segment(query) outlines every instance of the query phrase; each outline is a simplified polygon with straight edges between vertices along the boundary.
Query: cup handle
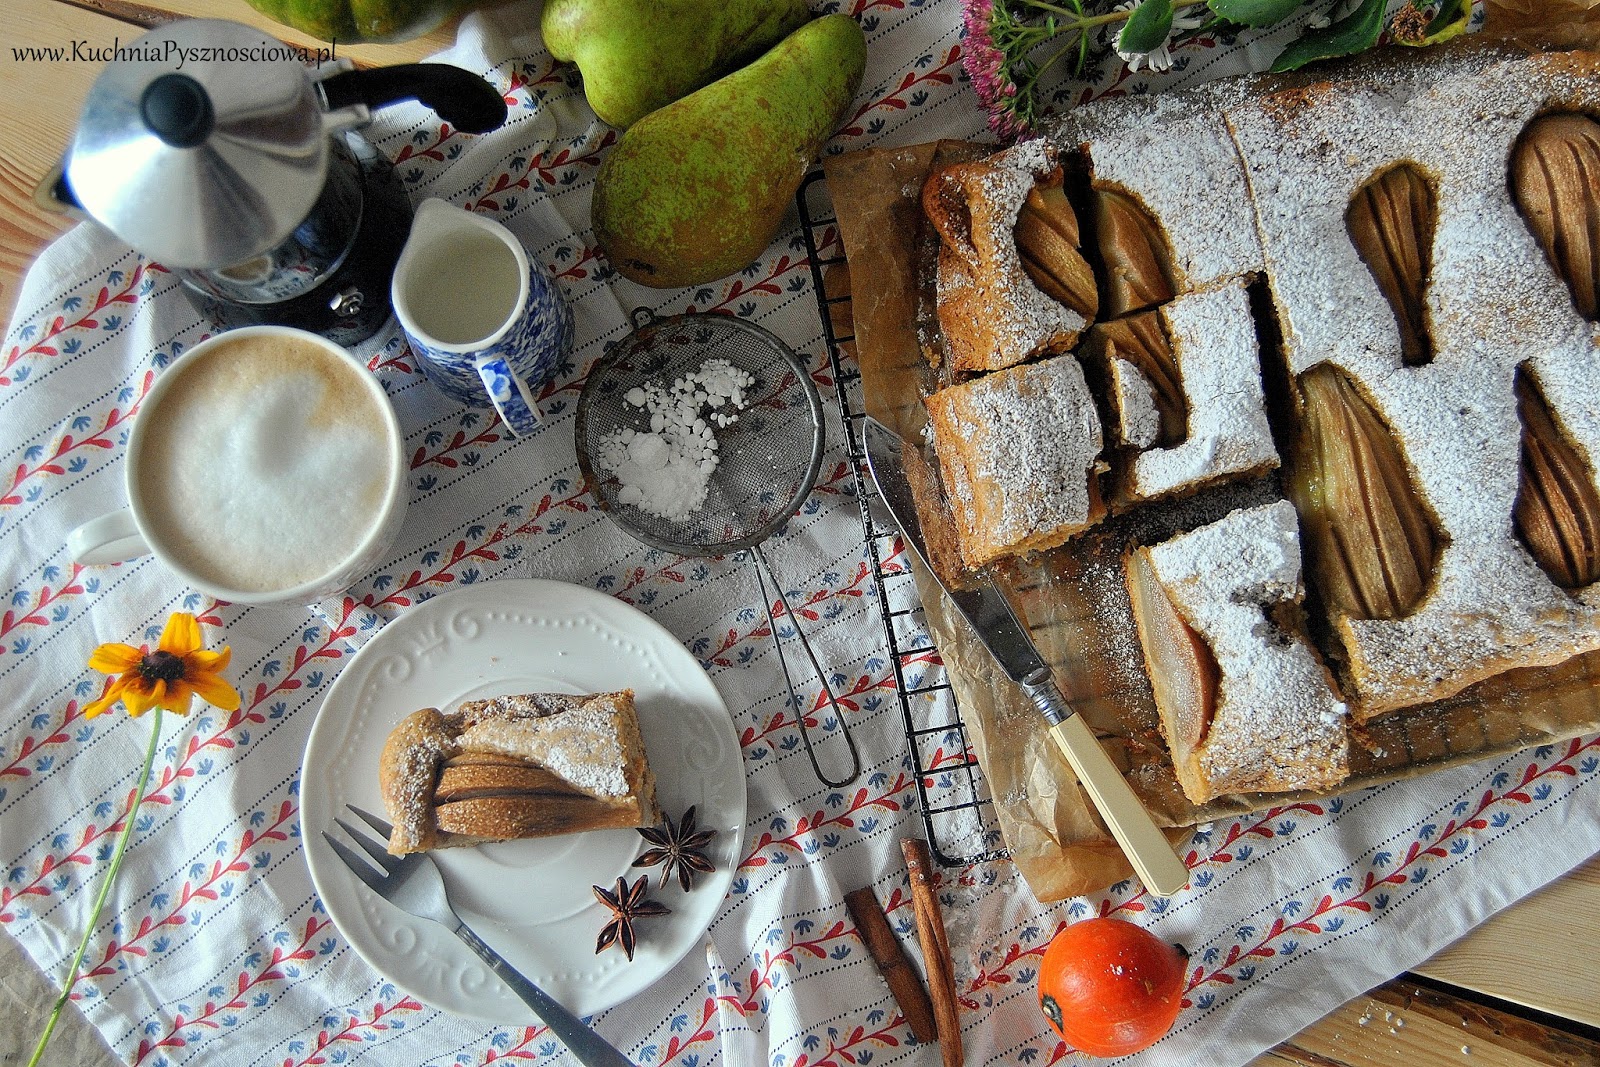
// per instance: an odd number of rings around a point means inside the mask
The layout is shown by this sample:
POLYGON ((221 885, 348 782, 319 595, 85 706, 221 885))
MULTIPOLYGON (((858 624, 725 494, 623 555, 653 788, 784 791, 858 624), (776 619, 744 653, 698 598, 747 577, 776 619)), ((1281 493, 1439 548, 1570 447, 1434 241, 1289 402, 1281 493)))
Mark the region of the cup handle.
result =
POLYGON ((513 372, 505 359, 497 356, 479 358, 476 367, 489 398, 500 417, 513 435, 520 437, 531 435, 543 424, 538 412, 537 401, 520 376, 513 372))
POLYGON ((76 562, 88 565, 120 563, 149 553, 150 549, 139 532, 130 510, 126 509, 106 514, 77 527, 68 534, 66 544, 69 554, 76 562))

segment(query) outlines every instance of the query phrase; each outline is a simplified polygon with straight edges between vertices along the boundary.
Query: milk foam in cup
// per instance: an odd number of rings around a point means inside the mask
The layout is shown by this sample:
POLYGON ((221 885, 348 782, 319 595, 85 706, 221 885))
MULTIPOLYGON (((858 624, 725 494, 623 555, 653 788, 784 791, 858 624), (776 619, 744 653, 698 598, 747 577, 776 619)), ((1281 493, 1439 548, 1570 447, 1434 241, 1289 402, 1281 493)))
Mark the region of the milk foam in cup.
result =
POLYGON ((270 325, 232 331, 204 341, 163 371, 136 415, 126 458, 129 510, 101 517, 72 532, 67 547, 81 563, 116 562, 149 551, 202 591, 229 602, 256 603, 314 600, 345 588, 378 562, 397 534, 406 501, 406 473, 398 421, 380 384, 355 357, 314 334, 270 325))

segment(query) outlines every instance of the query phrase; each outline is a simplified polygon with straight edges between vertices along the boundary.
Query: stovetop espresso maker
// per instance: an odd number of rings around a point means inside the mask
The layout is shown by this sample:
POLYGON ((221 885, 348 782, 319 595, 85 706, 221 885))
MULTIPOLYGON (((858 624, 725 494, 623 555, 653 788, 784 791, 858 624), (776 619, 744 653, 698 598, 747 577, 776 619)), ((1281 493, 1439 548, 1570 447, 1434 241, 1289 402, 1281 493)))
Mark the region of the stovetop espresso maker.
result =
POLYGON ((174 271, 193 304, 228 327, 272 323, 301 327, 348 346, 373 334, 388 319, 390 279, 411 225, 412 206, 390 161, 354 130, 369 121, 371 108, 415 98, 462 132, 483 133, 502 125, 507 114, 503 96, 484 79, 448 64, 413 64, 355 71, 346 59, 310 71, 296 51, 251 26, 222 20, 184 20, 161 27, 122 47, 89 92, 68 155, 39 189, 42 203, 98 222, 140 252, 174 271))

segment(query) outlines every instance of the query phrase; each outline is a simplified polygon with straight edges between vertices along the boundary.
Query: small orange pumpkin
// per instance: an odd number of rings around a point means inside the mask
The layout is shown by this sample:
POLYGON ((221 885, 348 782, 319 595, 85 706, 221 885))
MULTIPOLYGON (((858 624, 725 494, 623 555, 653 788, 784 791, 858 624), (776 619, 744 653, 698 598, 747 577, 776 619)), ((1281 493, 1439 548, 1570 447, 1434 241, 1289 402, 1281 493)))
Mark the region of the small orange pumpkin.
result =
POLYGON ((1148 1047, 1169 1031, 1180 1011, 1185 984, 1186 956, 1181 950, 1136 925, 1116 918, 1092 918, 1064 928, 1052 940, 1041 961, 1038 983, 1040 1006, 1056 1031, 1072 1046, 1091 1055, 1105 1057, 1123 1056, 1148 1047))

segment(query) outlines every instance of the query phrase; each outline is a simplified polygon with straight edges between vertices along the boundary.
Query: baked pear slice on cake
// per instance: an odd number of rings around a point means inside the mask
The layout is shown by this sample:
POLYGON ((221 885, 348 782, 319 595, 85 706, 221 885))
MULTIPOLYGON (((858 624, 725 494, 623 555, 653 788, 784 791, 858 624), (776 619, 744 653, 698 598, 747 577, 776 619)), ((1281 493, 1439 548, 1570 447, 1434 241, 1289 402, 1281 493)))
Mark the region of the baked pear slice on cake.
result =
POLYGON ((1347 707, 1333 687, 1331 675, 1299 627, 1296 615, 1303 590, 1295 511, 1286 501, 1235 511, 1222 519, 1156 545, 1136 547, 1125 560, 1130 598, 1158 710, 1180 784, 1193 804, 1204 804, 1223 794, 1335 789, 1349 774, 1347 707))
POLYGON ((630 690, 589 695, 525 694, 465 702, 450 714, 428 707, 408 715, 390 734, 380 760, 380 787, 393 827, 388 850, 397 855, 432 849, 602 829, 654 826, 661 816, 630 690))

